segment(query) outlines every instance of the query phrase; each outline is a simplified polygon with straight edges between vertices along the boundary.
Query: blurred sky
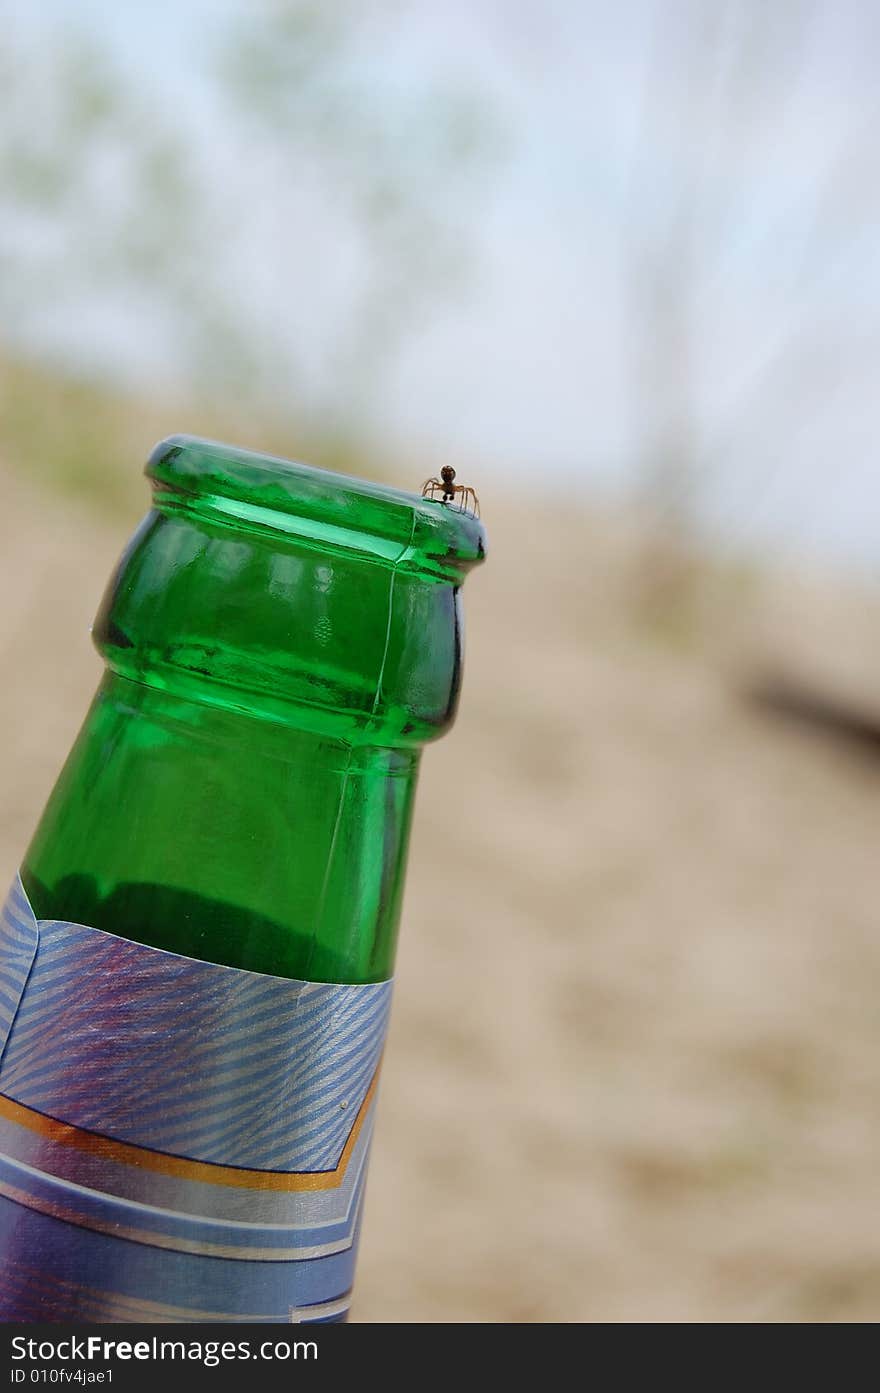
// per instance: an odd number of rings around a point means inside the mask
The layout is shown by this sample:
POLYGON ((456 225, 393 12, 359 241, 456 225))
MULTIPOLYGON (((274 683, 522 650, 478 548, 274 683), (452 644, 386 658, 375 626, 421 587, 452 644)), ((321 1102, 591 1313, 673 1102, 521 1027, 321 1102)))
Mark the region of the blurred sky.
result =
MULTIPOLYGON (((383 25, 365 29, 348 57, 362 89, 392 114, 432 84, 469 92, 485 116, 492 152, 474 175, 435 189, 445 228, 466 254, 468 274, 448 291, 416 303, 393 361, 369 401, 371 435, 434 465, 448 458, 469 474, 503 471, 533 487, 635 489, 651 474, 653 454, 687 453, 687 470, 677 483, 705 523, 756 547, 779 544, 874 568, 880 556, 880 474, 877 467, 880 270, 878 266, 877 69, 880 56, 880 9, 863 1, 750 3, 628 0, 613 6, 575 0, 423 0, 386 6, 383 25)), ((214 75, 229 26, 258 26, 265 7, 242 0, 46 0, 38 7, 16 0, 6 6, 18 30, 48 44, 77 29, 97 35, 125 70, 129 87, 195 148, 218 212, 216 255, 224 281, 259 331, 298 360, 289 391, 332 395, 336 333, 350 311, 356 264, 343 215, 320 191, 280 189, 276 164, 262 164, 259 134, 236 127, 214 75)), ((22 332, 29 348, 64 353, 80 364, 148 381, 179 373, 168 334, 144 311, 132 332, 131 300, 107 294, 66 313, 43 312, 22 332)), ((430 153, 420 172, 431 182, 430 153)))

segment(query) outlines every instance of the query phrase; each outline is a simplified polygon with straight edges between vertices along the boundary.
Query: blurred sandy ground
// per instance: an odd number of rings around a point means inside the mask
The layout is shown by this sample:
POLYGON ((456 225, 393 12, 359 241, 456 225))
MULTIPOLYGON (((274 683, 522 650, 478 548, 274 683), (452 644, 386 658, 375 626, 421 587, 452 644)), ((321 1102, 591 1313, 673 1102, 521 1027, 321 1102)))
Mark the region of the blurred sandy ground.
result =
MULTIPOLYGON (((742 653, 783 654, 869 691, 875 674, 876 602, 792 576, 717 585, 709 613, 684 635, 662 638, 637 623, 641 542, 622 522, 486 495, 491 561, 466 583, 468 643, 462 714, 452 736, 425 754, 404 917, 395 1008, 372 1168, 354 1314, 359 1321, 764 1321, 875 1320, 880 1312, 880 1243, 875 1222, 880 1146, 880 940, 876 902, 880 767, 753 712, 740 696, 742 653)), ((99 522, 83 505, 40 493, 0 466, 3 501, 0 560, 3 758, 2 875, 11 876, 96 683, 99 667, 86 635, 102 588, 126 536, 126 522, 99 522)))

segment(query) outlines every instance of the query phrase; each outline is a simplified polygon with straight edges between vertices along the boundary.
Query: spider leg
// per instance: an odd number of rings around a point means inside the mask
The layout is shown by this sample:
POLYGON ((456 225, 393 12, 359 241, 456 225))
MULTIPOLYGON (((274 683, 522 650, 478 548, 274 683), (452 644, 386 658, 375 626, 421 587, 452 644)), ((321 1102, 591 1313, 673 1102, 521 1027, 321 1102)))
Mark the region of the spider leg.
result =
POLYGON ((448 484, 438 478, 430 478, 422 485, 422 497, 435 501, 439 493, 441 502, 447 505, 453 505, 457 511, 462 512, 472 511, 476 518, 480 518, 480 510, 479 501, 475 491, 472 487, 458 484, 448 484))
POLYGON ((472 511, 475 517, 479 518, 480 514, 479 509, 479 502, 476 494, 473 488, 468 486, 463 491, 464 495, 463 502, 466 511, 472 511))

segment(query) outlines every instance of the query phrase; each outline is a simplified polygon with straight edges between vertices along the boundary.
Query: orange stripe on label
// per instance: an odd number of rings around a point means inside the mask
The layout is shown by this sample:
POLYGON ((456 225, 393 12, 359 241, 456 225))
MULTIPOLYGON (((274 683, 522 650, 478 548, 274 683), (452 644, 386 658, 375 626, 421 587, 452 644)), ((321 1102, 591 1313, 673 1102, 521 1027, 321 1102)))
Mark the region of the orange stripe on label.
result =
POLYGON ((120 1141, 51 1117, 0 1094, 0 1116, 55 1143, 73 1147, 96 1156, 147 1170, 188 1180, 250 1190, 279 1192, 318 1191, 336 1188, 342 1183, 350 1159, 377 1087, 379 1071, 377 1067, 335 1169, 323 1172, 292 1172, 264 1171, 191 1160, 120 1141))

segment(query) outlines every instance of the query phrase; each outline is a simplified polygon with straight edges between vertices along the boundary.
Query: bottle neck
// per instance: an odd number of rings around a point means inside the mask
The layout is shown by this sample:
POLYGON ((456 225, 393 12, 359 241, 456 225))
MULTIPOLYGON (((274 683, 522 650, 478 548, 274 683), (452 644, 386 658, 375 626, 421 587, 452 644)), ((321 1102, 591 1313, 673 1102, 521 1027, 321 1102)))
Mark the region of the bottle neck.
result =
POLYGON ((391 975, 419 751, 357 744, 218 706, 132 680, 112 671, 106 674, 32 843, 22 873, 39 917, 71 919, 174 952, 262 972, 314 980, 371 982, 391 975))

